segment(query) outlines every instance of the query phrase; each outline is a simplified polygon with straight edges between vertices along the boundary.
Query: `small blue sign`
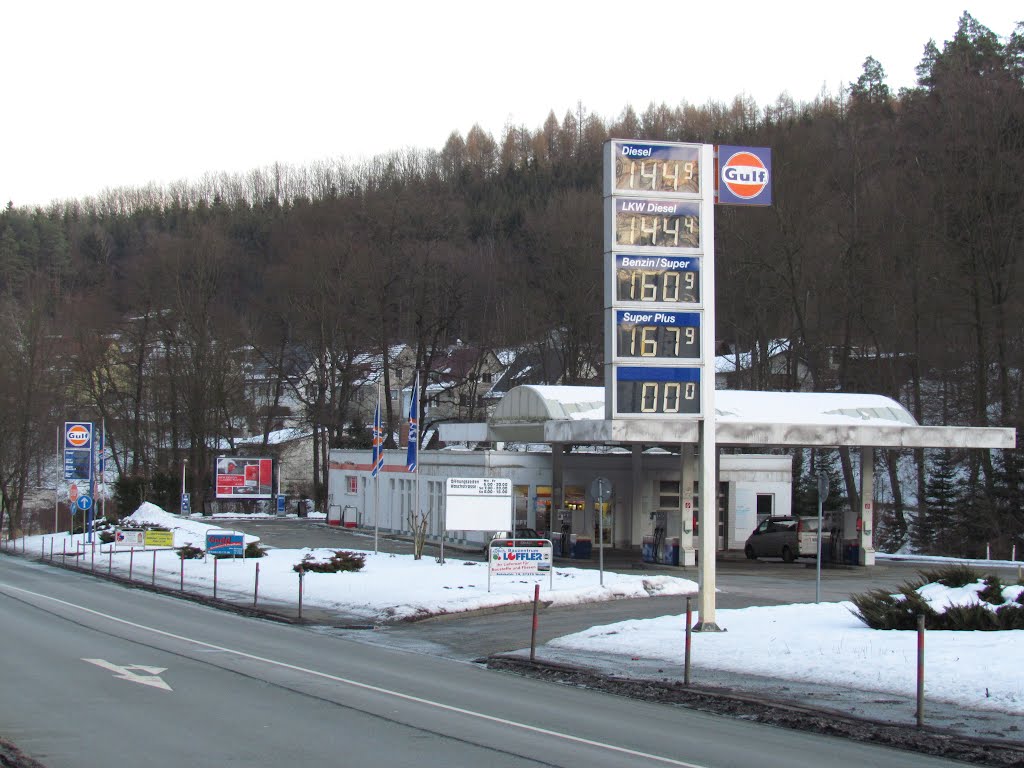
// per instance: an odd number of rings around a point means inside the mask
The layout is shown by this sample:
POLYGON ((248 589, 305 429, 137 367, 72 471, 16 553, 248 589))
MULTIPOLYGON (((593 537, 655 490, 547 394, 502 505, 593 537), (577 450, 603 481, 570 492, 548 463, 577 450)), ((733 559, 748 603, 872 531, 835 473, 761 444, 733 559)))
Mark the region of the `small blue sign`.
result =
POLYGON ((244 534, 237 534, 229 532, 222 532, 220 533, 207 533, 206 538, 206 549, 207 553, 215 555, 244 556, 244 534))
POLYGON ((286 497, 279 494, 276 499, 276 510, 278 515, 285 515, 286 497))
POLYGON ((88 511, 93 506, 93 498, 87 494, 83 494, 77 497, 76 504, 77 508, 82 511, 88 511))

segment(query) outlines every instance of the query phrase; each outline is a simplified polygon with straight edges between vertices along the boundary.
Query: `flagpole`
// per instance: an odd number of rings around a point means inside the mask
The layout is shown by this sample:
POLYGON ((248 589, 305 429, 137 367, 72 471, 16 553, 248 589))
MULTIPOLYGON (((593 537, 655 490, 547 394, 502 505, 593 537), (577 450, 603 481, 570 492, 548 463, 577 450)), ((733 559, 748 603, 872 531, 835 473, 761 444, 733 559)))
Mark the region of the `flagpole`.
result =
MULTIPOLYGON (((379 454, 375 452, 375 465, 372 472, 374 480, 375 504, 374 529, 374 554, 378 554, 379 517, 380 509, 379 482, 379 473, 376 458, 379 454)), ((380 396, 380 379, 378 379, 377 390, 377 403, 373 439, 378 445, 378 451, 383 451, 382 430, 380 407, 381 403, 380 396)))

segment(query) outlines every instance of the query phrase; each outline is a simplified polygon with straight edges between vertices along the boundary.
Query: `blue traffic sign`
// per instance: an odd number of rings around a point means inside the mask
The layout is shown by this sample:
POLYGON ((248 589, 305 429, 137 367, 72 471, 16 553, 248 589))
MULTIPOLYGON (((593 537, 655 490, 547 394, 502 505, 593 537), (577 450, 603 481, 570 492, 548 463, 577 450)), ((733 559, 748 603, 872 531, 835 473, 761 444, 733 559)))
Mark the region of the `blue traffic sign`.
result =
POLYGON ((76 503, 77 508, 82 511, 88 511, 92 507, 93 501, 92 497, 87 494, 83 494, 78 496, 76 503))
POLYGON ((190 514, 191 510, 190 501, 190 493, 183 493, 181 496, 181 514, 190 514))

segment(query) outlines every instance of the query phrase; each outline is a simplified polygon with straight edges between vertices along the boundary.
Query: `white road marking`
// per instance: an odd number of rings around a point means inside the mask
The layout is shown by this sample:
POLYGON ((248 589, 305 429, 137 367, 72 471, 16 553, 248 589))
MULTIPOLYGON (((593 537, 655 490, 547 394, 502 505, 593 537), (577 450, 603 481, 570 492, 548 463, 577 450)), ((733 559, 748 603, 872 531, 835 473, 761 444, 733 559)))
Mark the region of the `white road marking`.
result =
POLYGON ((0 584, 4 588, 46 600, 120 624, 207 649, 230 653, 239 657, 306 674, 363 690, 469 717, 573 743, 585 745, 636 758, 641 758, 660 763, 685 768, 708 768, 703 765, 687 762, 576 736, 473 711, 342 677, 255 655, 242 651, 209 643, 133 622, 39 593, 5 584, 0 584))
POLYGON ((168 668, 153 667, 137 665, 120 666, 101 659, 95 659, 83 658, 82 660, 113 672, 118 679, 141 684, 169 691, 174 690, 158 676, 168 668), (141 676, 138 671, 146 672, 141 676))

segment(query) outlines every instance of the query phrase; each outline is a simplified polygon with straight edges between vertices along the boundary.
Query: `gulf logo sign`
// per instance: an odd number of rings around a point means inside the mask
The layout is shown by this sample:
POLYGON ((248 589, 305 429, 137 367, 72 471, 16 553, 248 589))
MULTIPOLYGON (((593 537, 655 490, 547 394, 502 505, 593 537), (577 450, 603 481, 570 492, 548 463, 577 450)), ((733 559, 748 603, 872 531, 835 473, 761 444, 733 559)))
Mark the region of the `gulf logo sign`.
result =
POLYGON ((93 425, 90 423, 77 423, 65 422, 66 446, 72 448, 85 448, 89 447, 92 437, 93 425))
POLYGON ((756 205, 771 205, 771 149, 762 147, 740 147, 723 145, 718 148, 718 170, 717 179, 718 203, 723 204, 756 205))

